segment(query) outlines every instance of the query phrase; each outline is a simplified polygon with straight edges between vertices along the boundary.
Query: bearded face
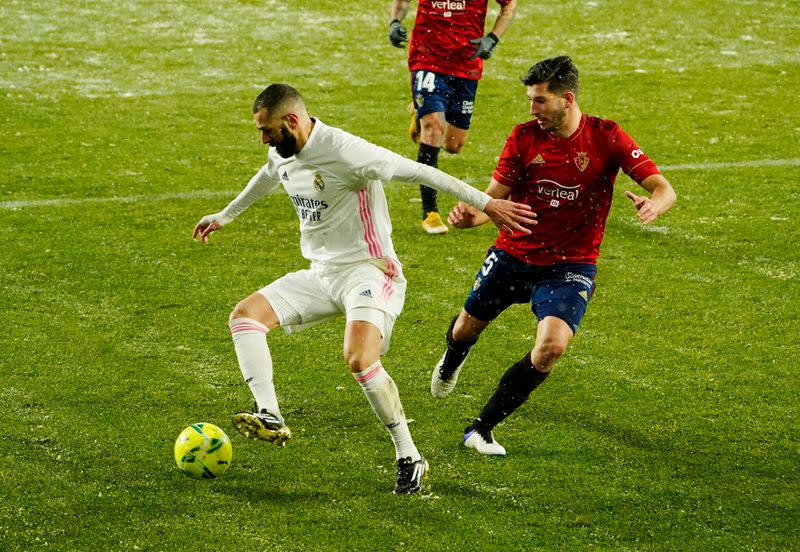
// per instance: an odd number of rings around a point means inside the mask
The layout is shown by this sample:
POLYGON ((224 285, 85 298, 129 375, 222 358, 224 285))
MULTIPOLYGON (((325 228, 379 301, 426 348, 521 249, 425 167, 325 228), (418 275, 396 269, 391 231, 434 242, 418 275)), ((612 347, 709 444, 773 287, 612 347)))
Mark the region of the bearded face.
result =
POLYGON ((299 152, 298 141, 297 137, 293 132, 286 120, 280 117, 272 117, 263 109, 255 113, 254 117, 257 129, 261 132, 261 140, 264 145, 275 147, 279 155, 285 158, 289 158, 299 152))
POLYGON ((280 140, 272 144, 280 156, 284 158, 288 158, 298 153, 297 138, 284 127, 279 128, 280 140))
POLYGON ((567 101, 564 96, 550 92, 546 83, 528 86, 528 97, 530 101, 530 112, 536 119, 542 130, 549 132, 555 132, 563 127, 567 119, 567 110, 566 112, 567 101))

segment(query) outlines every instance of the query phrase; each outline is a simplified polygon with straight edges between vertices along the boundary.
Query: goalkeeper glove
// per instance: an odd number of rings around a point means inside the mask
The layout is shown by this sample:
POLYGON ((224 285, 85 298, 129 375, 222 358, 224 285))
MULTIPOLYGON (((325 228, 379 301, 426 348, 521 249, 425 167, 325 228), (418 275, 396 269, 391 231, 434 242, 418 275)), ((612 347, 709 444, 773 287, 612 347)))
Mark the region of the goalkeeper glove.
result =
POLYGON ((398 19, 393 19, 389 25, 389 39, 393 46, 399 48, 403 48, 405 43, 408 41, 408 36, 406 28, 401 23, 398 19))
POLYGON ((486 36, 468 41, 476 46, 476 50, 470 58, 472 60, 479 57, 485 60, 490 58, 492 54, 492 51, 499 41, 497 36, 490 32, 486 36))

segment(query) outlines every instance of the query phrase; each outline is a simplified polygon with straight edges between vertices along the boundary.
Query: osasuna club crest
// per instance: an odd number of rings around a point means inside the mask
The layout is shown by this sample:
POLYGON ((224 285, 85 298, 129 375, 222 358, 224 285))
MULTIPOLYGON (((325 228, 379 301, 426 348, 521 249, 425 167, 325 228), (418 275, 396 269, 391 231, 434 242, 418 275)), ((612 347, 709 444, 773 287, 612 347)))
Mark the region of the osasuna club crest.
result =
POLYGON ((590 160, 587 152, 578 151, 574 160, 574 161, 578 169, 582 172, 587 168, 590 160))
POLYGON ((320 173, 316 173, 315 175, 314 182, 314 187, 317 191, 321 192, 324 190, 325 184, 320 173))

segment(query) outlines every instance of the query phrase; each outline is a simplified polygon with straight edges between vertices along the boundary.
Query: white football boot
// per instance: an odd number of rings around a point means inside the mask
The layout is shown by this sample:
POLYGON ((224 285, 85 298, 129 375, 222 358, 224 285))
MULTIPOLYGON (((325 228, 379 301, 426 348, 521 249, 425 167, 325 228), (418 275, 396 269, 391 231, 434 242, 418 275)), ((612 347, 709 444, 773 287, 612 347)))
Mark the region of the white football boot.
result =
POLYGON ((468 357, 471 347, 466 352, 461 363, 453 370, 449 371, 444 367, 444 363, 447 352, 446 350, 434 369, 431 378, 431 394, 437 398, 443 398, 449 395, 453 390, 457 382, 460 372, 468 357))
POLYGON ((472 428, 468 428, 463 437, 463 442, 466 447, 475 449, 480 453, 489 456, 505 456, 506 452, 505 448, 494 440, 493 436, 491 431, 481 433, 477 430, 472 428))

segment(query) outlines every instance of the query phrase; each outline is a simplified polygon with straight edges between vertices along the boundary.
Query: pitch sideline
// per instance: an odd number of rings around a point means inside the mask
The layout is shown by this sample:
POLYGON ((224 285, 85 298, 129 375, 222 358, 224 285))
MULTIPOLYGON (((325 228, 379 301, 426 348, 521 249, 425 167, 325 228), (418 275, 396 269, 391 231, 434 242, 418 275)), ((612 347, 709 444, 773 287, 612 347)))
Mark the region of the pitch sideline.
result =
MULTIPOLYGON (((194 199, 211 198, 223 196, 234 197, 242 190, 200 190, 192 192, 169 193, 148 195, 120 196, 85 198, 59 198, 35 200, 5 201, 0 203, 0 209, 11 210, 33 207, 77 205, 91 203, 133 203, 158 202, 182 199, 194 199)), ((800 166, 800 157, 791 159, 769 159, 734 162, 695 163, 659 166, 664 172, 687 170, 715 170, 735 168, 792 167, 800 166)))

